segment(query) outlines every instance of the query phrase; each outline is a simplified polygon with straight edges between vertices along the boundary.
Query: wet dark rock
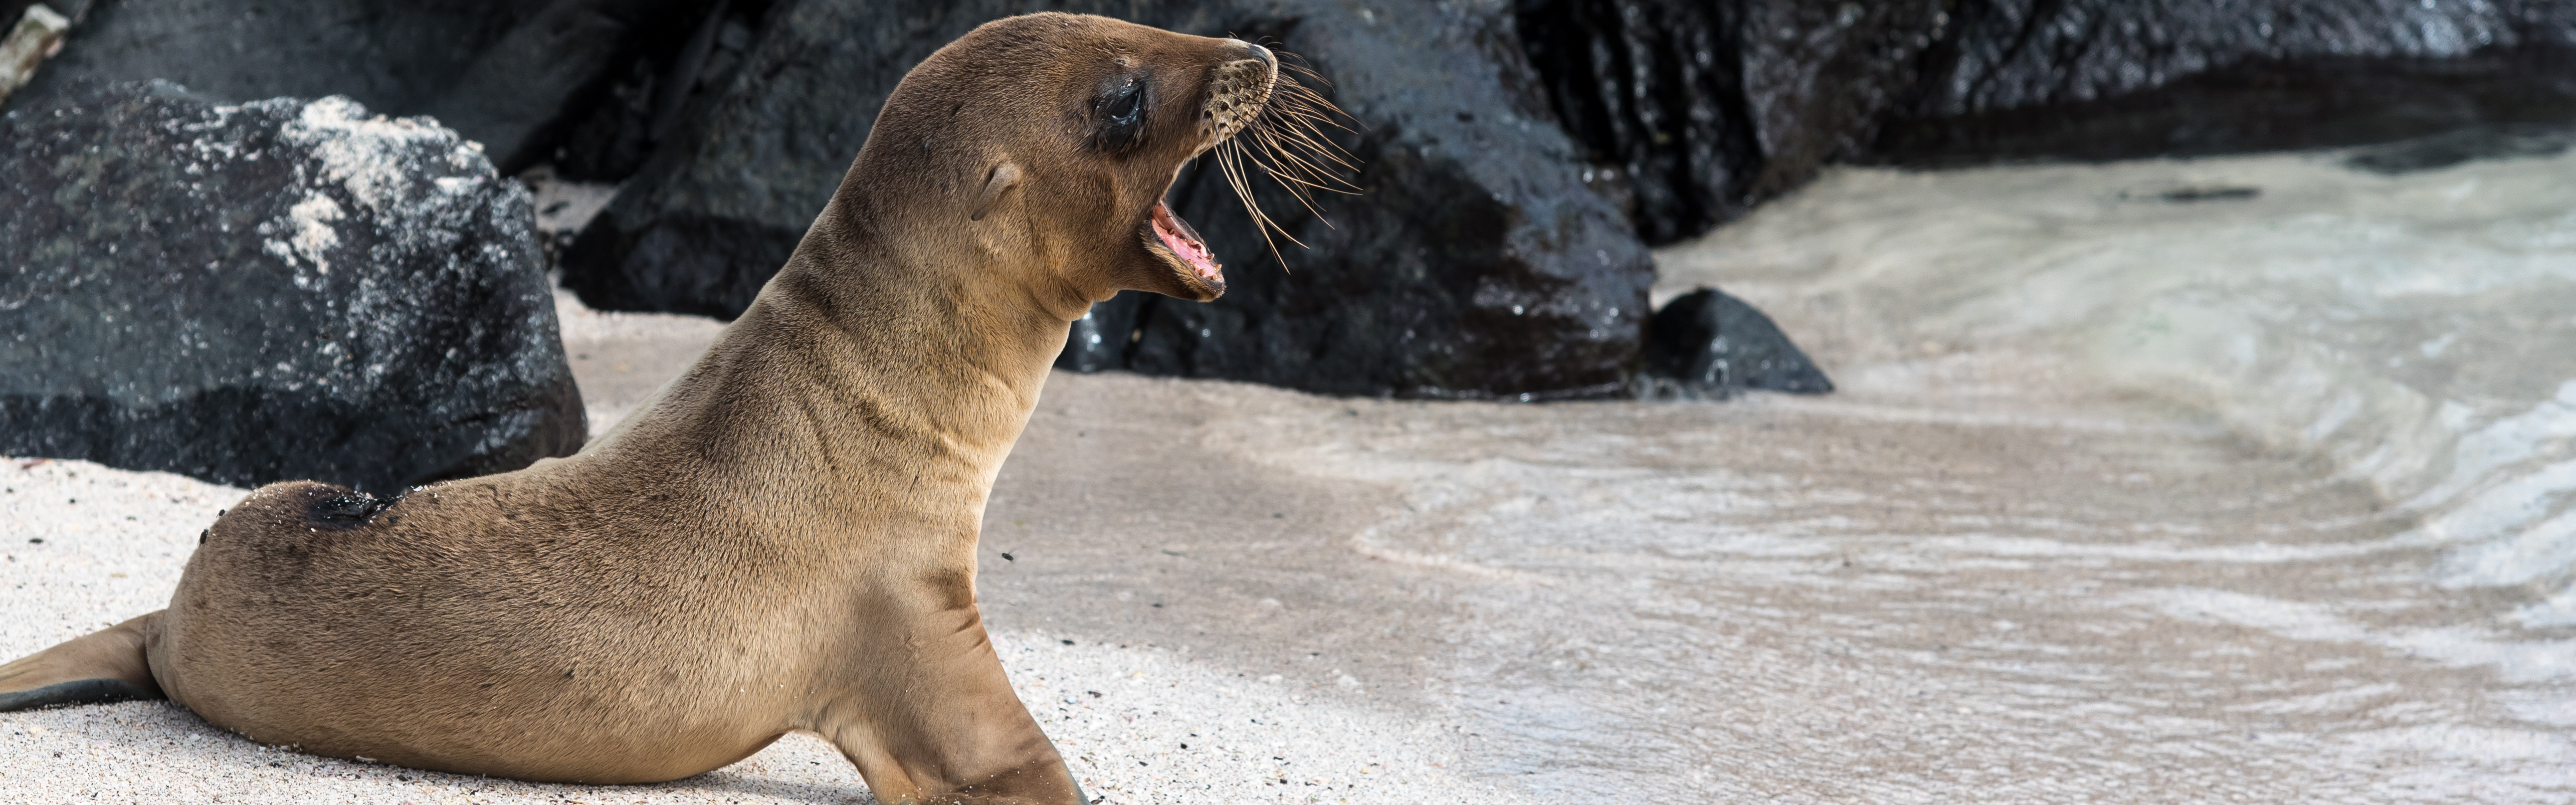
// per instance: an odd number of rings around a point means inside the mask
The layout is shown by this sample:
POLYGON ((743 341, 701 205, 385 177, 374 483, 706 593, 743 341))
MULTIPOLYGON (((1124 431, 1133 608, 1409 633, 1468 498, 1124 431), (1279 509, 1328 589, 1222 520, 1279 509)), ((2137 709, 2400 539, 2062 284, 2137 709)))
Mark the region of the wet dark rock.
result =
POLYGON ((2576 4, 2543 0, 1899 0, 1873 3, 1767 0, 1517 0, 1514 13, 1560 120, 1585 149, 1597 187, 1621 202, 1646 240, 1659 244, 1698 234, 1837 161, 1943 166, 2037 159, 2097 160, 2357 145, 2505 125, 2576 120, 2576 4))
POLYGON ((2114 96, 1974 111, 1966 114, 1904 117, 1884 127, 1872 161, 1932 167, 1980 164, 2006 160, 2102 160, 2356 146, 2435 136, 2446 133, 2534 125, 2562 125, 2576 120, 2576 50, 2557 44, 2491 47, 2461 55, 2368 57, 2321 55, 2286 58, 2254 56, 2169 79, 2166 83, 2114 96))
POLYGON ((2576 128, 2563 124, 2528 124, 2478 127, 2362 149, 2346 159, 2347 166, 2388 176, 2436 170, 2480 159, 2535 158, 2555 156, 2576 145, 2576 128))
POLYGON ((1908 96, 1919 74, 1918 60, 1947 25, 1943 0, 1898 0, 1858 3, 1667 0, 1518 0, 1513 11, 1531 62, 1547 89, 1557 117, 1583 146, 1594 177, 1607 177, 1607 192, 1622 199, 1639 233, 1654 244, 1693 236, 1739 215, 1753 204, 1807 180, 1825 163, 1863 152, 1883 111, 1908 96))
MULTIPOLYGON (((1043 9, 1105 13, 1188 33, 1263 37, 1305 57, 1334 83, 1333 98, 1358 120, 1343 144, 1359 159, 1362 196, 1325 198, 1332 225, 1281 214, 1310 251, 1284 245, 1289 271, 1282 271, 1214 171, 1202 166, 1183 176, 1170 198, 1229 266, 1227 296, 1206 306, 1128 293, 1098 307, 1071 337, 1065 366, 1245 380, 1343 394, 1534 399, 1619 394, 1643 330, 1652 264, 1616 209, 1585 188, 1572 145, 1550 120, 1541 88, 1530 81, 1504 3, 1399 4, 1362 13, 1317 2, 1157 3, 878 3, 814 0, 775 11, 734 79, 654 155, 567 254, 565 283, 595 307, 735 316, 778 268, 832 192, 895 81, 928 53, 990 18, 1043 9)), ((1276 213, 1299 208, 1274 192, 1261 198, 1276 213)))
POLYGON ((1834 390, 1831 382, 1788 338, 1768 316, 1739 299, 1710 288, 1702 288, 1672 300, 1652 317, 1638 397, 1722 398, 1741 390, 1755 389, 1804 394, 1821 394, 1834 390))
POLYGON ((713 0, 555 0, 539 3, 498 0, 439 0, 393 3, 365 0, 124 0, 97 4, 73 30, 62 50, 9 105, 45 104, 64 89, 85 83, 171 79, 209 97, 231 101, 344 95, 391 115, 429 114, 479 143, 507 173, 547 157, 567 125, 592 106, 604 86, 646 42, 673 25, 685 32, 713 0))
POLYGON ((308 477, 383 494, 428 481, 508 470, 577 449, 587 432, 535 242, 528 192, 451 131, 416 119, 387 120, 344 98, 221 105, 159 82, 90 88, 52 105, 14 108, 0 118, 0 175, 10 176, 11 192, 0 195, 0 453, 84 459, 130 469, 170 471, 237 486, 308 477))
POLYGON ((1585 179, 1618 204, 1648 241, 1667 242, 1690 236, 1742 213, 1751 187, 1764 165, 1757 126, 1744 92, 1744 60, 1736 36, 1741 8, 1727 3, 1621 3, 1580 0, 1523 0, 1516 9, 1524 45, 1549 94, 1558 120, 1584 148, 1585 179))
POLYGON ((2576 6, 2553 0, 1968 0, 1960 3, 1934 58, 1916 114, 1951 116, 2055 104, 2081 103, 2143 92, 2195 76, 2251 66, 2255 71, 2319 60, 2449 60, 2499 48, 2576 45, 2576 6))

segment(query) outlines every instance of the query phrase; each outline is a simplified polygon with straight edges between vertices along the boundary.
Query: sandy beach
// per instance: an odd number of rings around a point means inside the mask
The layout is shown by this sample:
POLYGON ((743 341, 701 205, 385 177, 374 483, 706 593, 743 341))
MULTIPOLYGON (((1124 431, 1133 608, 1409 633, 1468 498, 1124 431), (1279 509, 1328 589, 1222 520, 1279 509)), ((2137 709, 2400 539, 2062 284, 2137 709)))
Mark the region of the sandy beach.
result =
MULTIPOLYGON (((2560 305, 2571 285, 2563 187, 2569 158, 2486 163, 2374 187, 2405 203, 2362 204, 2330 159, 2298 156, 1927 174, 1845 169, 1706 241, 1661 253, 1665 296, 1717 282, 1772 312, 1842 387, 1824 398, 1753 394, 1726 402, 1501 404, 1339 399, 1226 382, 1058 373, 1003 473, 986 516, 978 590, 1015 684, 1094 794, 1111 802, 1790 802, 1795 803, 2564 802, 2576 796, 2576 631, 2551 608, 2569 578, 2549 529, 2571 504, 2565 359, 2508 350, 2576 327, 2565 315, 2442 319, 2405 305, 2560 305), (2266 188, 2235 208, 2132 200, 2219 181, 2266 188), (2229 323, 2230 303, 2278 292, 2319 321, 2229 323), (2385 352, 2329 328, 2372 315, 2419 322, 2385 352), (2216 343, 2210 358, 2134 324, 2183 315, 2216 343), (2296 384, 2323 377, 2330 392, 2399 382, 2413 392, 2345 404, 2296 384), (2404 294, 2361 285, 2360 272, 2301 274, 2378 261, 2404 294), (2465 254, 2466 267, 2385 256, 2465 254), (2482 278, 2453 294, 2440 271, 2482 278)), ((738 766, 664 785, 608 788, 524 784, 314 758, 245 742, 162 702, 0 715, 0 801, 868 802, 851 767, 815 739, 793 736, 738 766)), ((161 605, 202 525, 245 491, 70 461, 0 462, 0 650, 15 656, 161 605)), ((595 313, 564 301, 564 333, 596 433, 685 365, 717 325, 686 317, 595 313)))

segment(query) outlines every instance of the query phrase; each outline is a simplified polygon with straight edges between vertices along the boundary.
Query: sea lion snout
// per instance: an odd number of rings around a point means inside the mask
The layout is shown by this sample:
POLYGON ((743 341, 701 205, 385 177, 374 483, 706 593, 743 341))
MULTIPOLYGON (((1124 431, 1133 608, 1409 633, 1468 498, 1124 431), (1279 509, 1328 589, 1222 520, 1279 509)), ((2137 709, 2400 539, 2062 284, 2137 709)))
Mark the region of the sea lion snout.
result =
POLYGON ((1261 114, 1277 81, 1277 60, 1267 48, 1239 40, 1225 40, 1247 49, 1243 58, 1225 62, 1216 67, 1209 83, 1208 98, 1203 108, 1203 115, 1210 127, 1209 136, 1200 150, 1211 149, 1245 129, 1261 114))

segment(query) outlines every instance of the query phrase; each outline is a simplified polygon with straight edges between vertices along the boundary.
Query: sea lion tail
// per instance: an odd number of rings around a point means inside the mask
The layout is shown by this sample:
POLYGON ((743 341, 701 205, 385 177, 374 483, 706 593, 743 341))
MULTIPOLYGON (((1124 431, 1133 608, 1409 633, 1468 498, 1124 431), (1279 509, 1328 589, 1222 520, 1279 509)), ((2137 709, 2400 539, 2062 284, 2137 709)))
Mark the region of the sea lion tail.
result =
POLYGON ((145 651, 147 640, 163 611, 155 611, 0 666, 0 712, 59 706, 164 698, 164 693, 150 671, 145 651))

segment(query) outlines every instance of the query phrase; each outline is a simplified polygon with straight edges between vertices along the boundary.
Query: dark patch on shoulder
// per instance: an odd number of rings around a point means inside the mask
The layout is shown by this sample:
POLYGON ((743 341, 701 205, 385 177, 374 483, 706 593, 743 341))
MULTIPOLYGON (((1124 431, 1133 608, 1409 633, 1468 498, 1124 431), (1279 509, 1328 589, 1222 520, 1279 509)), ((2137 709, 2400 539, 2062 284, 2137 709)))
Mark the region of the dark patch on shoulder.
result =
POLYGON ((399 503, 402 497, 380 498, 344 487, 330 486, 313 486, 302 492, 306 499, 306 519, 312 527, 336 530, 348 530, 368 525, 377 514, 399 503))

